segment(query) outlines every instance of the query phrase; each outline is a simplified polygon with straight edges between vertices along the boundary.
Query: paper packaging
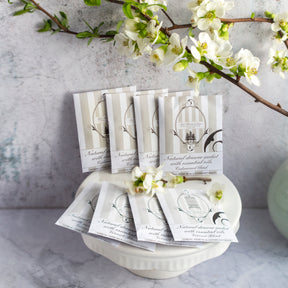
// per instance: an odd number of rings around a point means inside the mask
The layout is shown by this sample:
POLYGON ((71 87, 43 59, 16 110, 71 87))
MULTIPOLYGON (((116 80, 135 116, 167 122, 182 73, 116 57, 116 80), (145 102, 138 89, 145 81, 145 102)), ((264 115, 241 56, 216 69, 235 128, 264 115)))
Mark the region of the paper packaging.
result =
MULTIPOLYGON (((77 196, 69 207, 65 211, 57 221, 55 224, 62 227, 81 233, 87 234, 90 226, 97 201, 101 187, 101 184, 93 182, 85 187, 81 193, 77 196)), ((116 246, 120 244, 117 241, 99 236, 95 237, 116 246)))
POLYGON ((128 196, 136 228, 137 233, 137 237, 139 241, 145 241, 167 245, 176 246, 197 247, 202 245, 203 243, 174 241, 173 237, 165 217, 156 196, 152 197, 147 195, 139 194, 134 195, 128 194, 128 196))
POLYGON ((135 124, 134 113, 133 96, 136 94, 132 92, 127 93, 111 94, 106 94, 106 100, 107 112, 109 127, 110 152, 111 156, 111 172, 114 173, 130 172, 133 168, 139 164, 138 157, 136 138, 136 129, 135 124))
POLYGON ((181 96, 159 97, 159 128, 160 150, 160 163, 164 165, 164 170, 177 174, 187 175, 196 174, 222 173, 223 169, 222 138, 222 98, 220 95, 202 96, 197 97, 185 95, 181 96))
POLYGON ((110 154, 109 145, 108 124, 106 112, 105 97, 104 99, 103 93, 136 92, 136 86, 130 86, 132 87, 127 87, 95 91, 83 93, 77 93, 73 94, 77 126, 82 168, 82 172, 86 172, 104 169, 102 168, 110 167, 110 154))
POLYGON ((139 165, 141 169, 145 169, 149 167, 159 167, 159 143, 158 139, 159 135, 158 124, 158 97, 164 96, 168 96, 168 89, 161 90, 139 91, 142 93, 134 95, 134 106, 135 116, 137 135, 137 144, 139 161, 139 165), (145 91, 148 94, 144 94, 145 91))
POLYGON ((185 188, 181 188, 180 185, 175 188, 167 189, 166 193, 157 193, 157 197, 159 201, 168 222, 175 241, 227 242, 238 242, 234 232, 230 227, 230 223, 222 208, 210 202, 203 191, 185 188))
POLYGON ((93 217, 89 232, 95 234, 114 239, 136 247, 152 251, 156 250, 155 249, 155 244, 151 243, 141 242, 137 241, 136 231, 128 199, 128 196, 125 188, 112 184, 108 182, 103 182, 102 186, 95 211, 93 217))

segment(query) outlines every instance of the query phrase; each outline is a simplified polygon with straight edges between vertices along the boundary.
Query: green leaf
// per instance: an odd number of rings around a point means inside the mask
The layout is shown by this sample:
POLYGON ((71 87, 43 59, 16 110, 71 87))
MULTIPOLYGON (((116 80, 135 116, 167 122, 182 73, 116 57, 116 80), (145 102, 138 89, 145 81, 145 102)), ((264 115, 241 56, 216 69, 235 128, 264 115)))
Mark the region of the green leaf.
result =
POLYGON ((210 72, 207 76, 206 74, 206 81, 208 82, 212 82, 213 81, 215 77, 215 73, 210 74, 210 72))
POLYGON ((255 17, 255 13, 254 11, 251 15, 251 19, 254 19, 255 17))
POLYGON ((29 11, 23 10, 18 10, 20 11, 16 11, 13 15, 13 16, 17 16, 22 15, 28 12, 29 11))
POLYGON ((145 14, 152 18, 154 16, 153 13, 150 9, 147 9, 145 14))
POLYGON ((148 7, 154 6, 158 6, 164 10, 167 11, 167 7, 165 5, 161 4, 150 4, 152 5, 148 5, 148 7))
POLYGON ((205 73, 201 72, 197 72, 199 73, 196 73, 197 77, 199 80, 203 80, 206 76, 205 73))
POLYGON ((189 32, 188 32, 190 37, 193 37, 193 39, 195 35, 193 33, 194 28, 192 26, 190 29, 189 27, 189 32))
POLYGON ((237 73, 237 67, 235 66, 230 69, 230 70, 235 76, 237 73))
MULTIPOLYGON (((214 77, 217 79, 221 79, 222 77, 222 76, 216 73, 214 73, 214 77)), ((232 74, 232 76, 233 76, 233 75, 232 74)))
POLYGON ((44 20, 44 26, 40 29, 37 31, 41 33, 44 32, 52 31, 52 20, 50 19, 46 20, 44 20))
POLYGON ((76 37, 79 39, 82 39, 91 37, 94 35, 89 31, 83 31, 85 32, 81 32, 77 34, 76 33, 76 37))
POLYGON ((83 20, 83 21, 92 32, 93 32, 93 28, 91 27, 87 21, 83 20))
POLYGON ((127 18, 132 19, 134 19, 134 16, 133 16, 131 8, 131 4, 127 3, 126 2, 123 6, 123 12, 127 18))
POLYGON ((116 30, 118 33, 124 21, 122 20, 121 20, 117 23, 116 30))
POLYGON ((14 3, 9 0, 8 1, 9 4, 13 4, 14 3))
POLYGON ((95 37, 91 37, 88 42, 87 45, 89 46, 94 38, 95 37))
POLYGON ((100 6, 101 4, 101 0, 84 0, 84 3, 88 6, 100 6))

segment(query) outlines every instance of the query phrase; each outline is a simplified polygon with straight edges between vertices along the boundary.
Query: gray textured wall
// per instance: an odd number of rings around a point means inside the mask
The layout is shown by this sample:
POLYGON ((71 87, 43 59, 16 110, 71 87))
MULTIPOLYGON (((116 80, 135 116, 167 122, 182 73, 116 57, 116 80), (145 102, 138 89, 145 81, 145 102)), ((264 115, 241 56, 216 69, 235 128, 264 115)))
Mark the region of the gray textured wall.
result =
MULTIPOLYGON (((85 91, 136 84, 139 89, 160 88, 167 87, 172 90, 185 90, 185 73, 179 74, 166 67, 156 68, 144 58, 136 61, 120 57, 114 49, 112 44, 105 44, 95 40, 88 48, 87 41, 81 41, 70 35, 58 34, 52 36, 35 32, 42 20, 42 15, 37 13, 16 17, 11 16, 16 7, 3 0, 0 3, 0 100, 1 113, 0 148, 0 207, 63 207, 69 204, 77 187, 86 176, 81 173, 81 168, 72 95, 73 92, 85 91)), ((202 86, 202 94, 211 93, 220 93, 224 95, 224 173, 237 185, 245 207, 266 207, 266 195, 269 182, 275 170, 288 155, 288 119, 283 116, 256 103, 245 93, 223 80, 202 86)), ((270 24, 250 23, 234 25, 231 39, 236 51, 240 47, 247 48, 262 59, 262 67, 259 74, 263 85, 255 90, 275 103, 279 102, 288 109, 287 81, 270 73, 265 65, 271 38, 270 24)), ((68 13, 72 30, 86 30, 81 18, 90 19, 91 26, 103 20, 109 25, 117 22, 121 14, 120 7, 107 3, 99 8, 89 8, 80 1, 46 1, 38 1, 53 13, 62 10, 68 13)), ((259 16, 266 10, 277 11, 288 10, 287 1, 282 0, 274 1, 244 0, 235 2, 236 6, 230 14, 235 17, 249 17, 253 11, 259 16)), ((186 6, 187 1, 168 1, 170 14, 180 23, 186 23, 190 18, 188 10, 183 13, 178 6, 186 6)))

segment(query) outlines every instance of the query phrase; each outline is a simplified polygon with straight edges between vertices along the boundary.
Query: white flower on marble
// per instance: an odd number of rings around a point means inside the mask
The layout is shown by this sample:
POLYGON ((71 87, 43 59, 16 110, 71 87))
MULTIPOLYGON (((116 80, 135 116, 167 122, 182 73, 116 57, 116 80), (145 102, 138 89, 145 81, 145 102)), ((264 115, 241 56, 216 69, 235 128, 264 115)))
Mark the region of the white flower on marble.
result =
POLYGON ((159 24, 157 24, 156 20, 152 20, 154 19, 150 20, 147 26, 147 33, 148 31, 147 37, 152 40, 152 45, 155 44, 158 39, 160 32, 160 30, 162 26, 162 22, 159 24))
POLYGON ((285 79, 285 74, 283 73, 288 71, 288 54, 286 50, 279 50, 274 48, 270 48, 269 55, 269 59, 267 63, 271 67, 272 71, 279 74, 281 78, 285 79))
POLYGON ((260 81, 256 75, 258 71, 260 64, 260 59, 257 57, 253 56, 253 55, 250 50, 242 48, 235 56, 235 60, 238 66, 238 70, 243 71, 245 77, 248 82, 257 86, 260 86, 260 81))
POLYGON ((189 68, 188 70, 190 75, 188 77, 187 86, 192 87, 194 90, 195 96, 197 97, 199 96, 200 82, 201 81, 197 75, 197 73, 193 71, 193 70, 189 68))
POLYGON ((186 36, 182 39, 180 41, 180 35, 176 33, 172 33, 172 34, 169 39, 169 45, 168 45, 164 60, 165 64, 169 64, 179 59, 184 55, 187 43, 188 37, 186 36))
POLYGON ((150 57, 150 61, 154 63, 158 66, 162 64, 163 64, 163 63, 165 56, 165 51, 164 47, 160 47, 152 51, 150 57))
POLYGON ((234 2, 230 1, 218 0, 214 0, 210 1, 193 1, 187 6, 193 13, 191 20, 193 24, 193 26, 197 26, 200 30, 205 31, 212 29, 213 30, 219 30, 221 27, 221 20, 219 19, 225 15, 226 11, 231 10, 234 6, 234 2))
POLYGON ((199 62, 203 56, 211 60, 217 64, 222 66, 227 67, 227 59, 230 59, 232 55, 232 46, 229 41, 223 39, 219 37, 217 31, 212 38, 207 32, 201 32, 198 37, 198 40, 191 37, 192 42, 195 44, 191 46, 191 52, 196 61, 199 62))
POLYGON ((274 19, 274 23, 272 23, 271 27, 272 31, 276 32, 276 33, 280 31, 283 33, 281 40, 284 41, 288 38, 288 12, 285 12, 281 13, 275 14, 274 19))
POLYGON ((129 38, 126 34, 122 33, 118 33, 120 34, 115 35, 114 39, 116 43, 116 47, 119 54, 124 56, 131 57, 135 49, 135 46, 136 42, 129 38))
POLYGON ((210 188, 207 192, 208 197, 211 202, 217 205, 223 202, 224 196, 225 185, 217 182, 214 182, 210 187, 210 188))

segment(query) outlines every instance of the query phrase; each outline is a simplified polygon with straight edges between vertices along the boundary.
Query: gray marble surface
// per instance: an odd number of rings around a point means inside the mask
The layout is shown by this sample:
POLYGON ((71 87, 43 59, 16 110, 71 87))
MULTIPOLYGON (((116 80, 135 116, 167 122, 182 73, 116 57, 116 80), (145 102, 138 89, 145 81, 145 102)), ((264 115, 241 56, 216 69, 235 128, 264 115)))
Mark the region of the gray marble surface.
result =
POLYGON ((272 224, 267 210, 255 209, 244 209, 241 218, 240 230, 237 235, 239 240, 239 244, 232 244, 226 252, 221 256, 195 266, 185 273, 175 278, 164 280, 149 280, 134 275, 103 257, 92 252, 84 245, 79 234, 57 226, 53 224, 63 211, 59 209, 46 209, 30 210, 0 210, 0 288, 94 288, 99 287, 104 288, 149 287, 154 288, 193 287, 245 288, 249 287, 258 288, 274 287, 281 288, 287 287, 288 277, 288 241, 282 237, 272 224))
MULTIPOLYGON (((0 124, 0 208, 27 207, 66 207, 72 200, 73 194, 85 176, 81 172, 81 167, 72 93, 77 92, 124 86, 135 84, 139 89, 168 88, 173 91, 189 89, 186 85, 187 73, 174 73, 171 66, 155 67, 145 57, 135 61, 119 56, 112 44, 104 44, 96 39, 89 47, 86 40, 78 40, 72 35, 41 33, 36 32, 45 17, 38 12, 17 17, 11 15, 21 7, 15 0, 12 6, 5 0, 0 0, 0 124)), ((254 102, 252 98, 224 80, 217 80, 212 84, 202 83, 201 94, 223 94, 224 105, 224 173, 234 182, 241 195, 244 207, 266 207, 266 193, 271 178, 274 172, 288 155, 288 123, 287 118, 254 102)), ((260 58, 262 63, 259 74, 262 84, 260 88, 251 87, 274 103, 280 102, 283 107, 288 107, 287 81, 271 73, 266 65, 272 36, 269 24, 264 23, 235 24, 231 32, 231 39, 235 53, 242 47, 247 48, 260 58)), ((87 29, 82 19, 87 19, 92 27, 105 20, 104 30, 114 27, 123 14, 120 7, 104 2, 103 6, 90 8, 84 5, 83 1, 75 0, 40 0, 39 3, 53 14, 62 11, 67 13, 71 30, 82 31, 87 29)), ((226 17, 249 17, 253 11, 256 16, 261 16, 266 9, 275 12, 288 10, 287 0, 244 0, 235 2, 235 7, 226 17)), ((185 23, 190 21, 190 13, 185 7, 190 0, 168 0, 168 11, 177 23, 185 23)))

